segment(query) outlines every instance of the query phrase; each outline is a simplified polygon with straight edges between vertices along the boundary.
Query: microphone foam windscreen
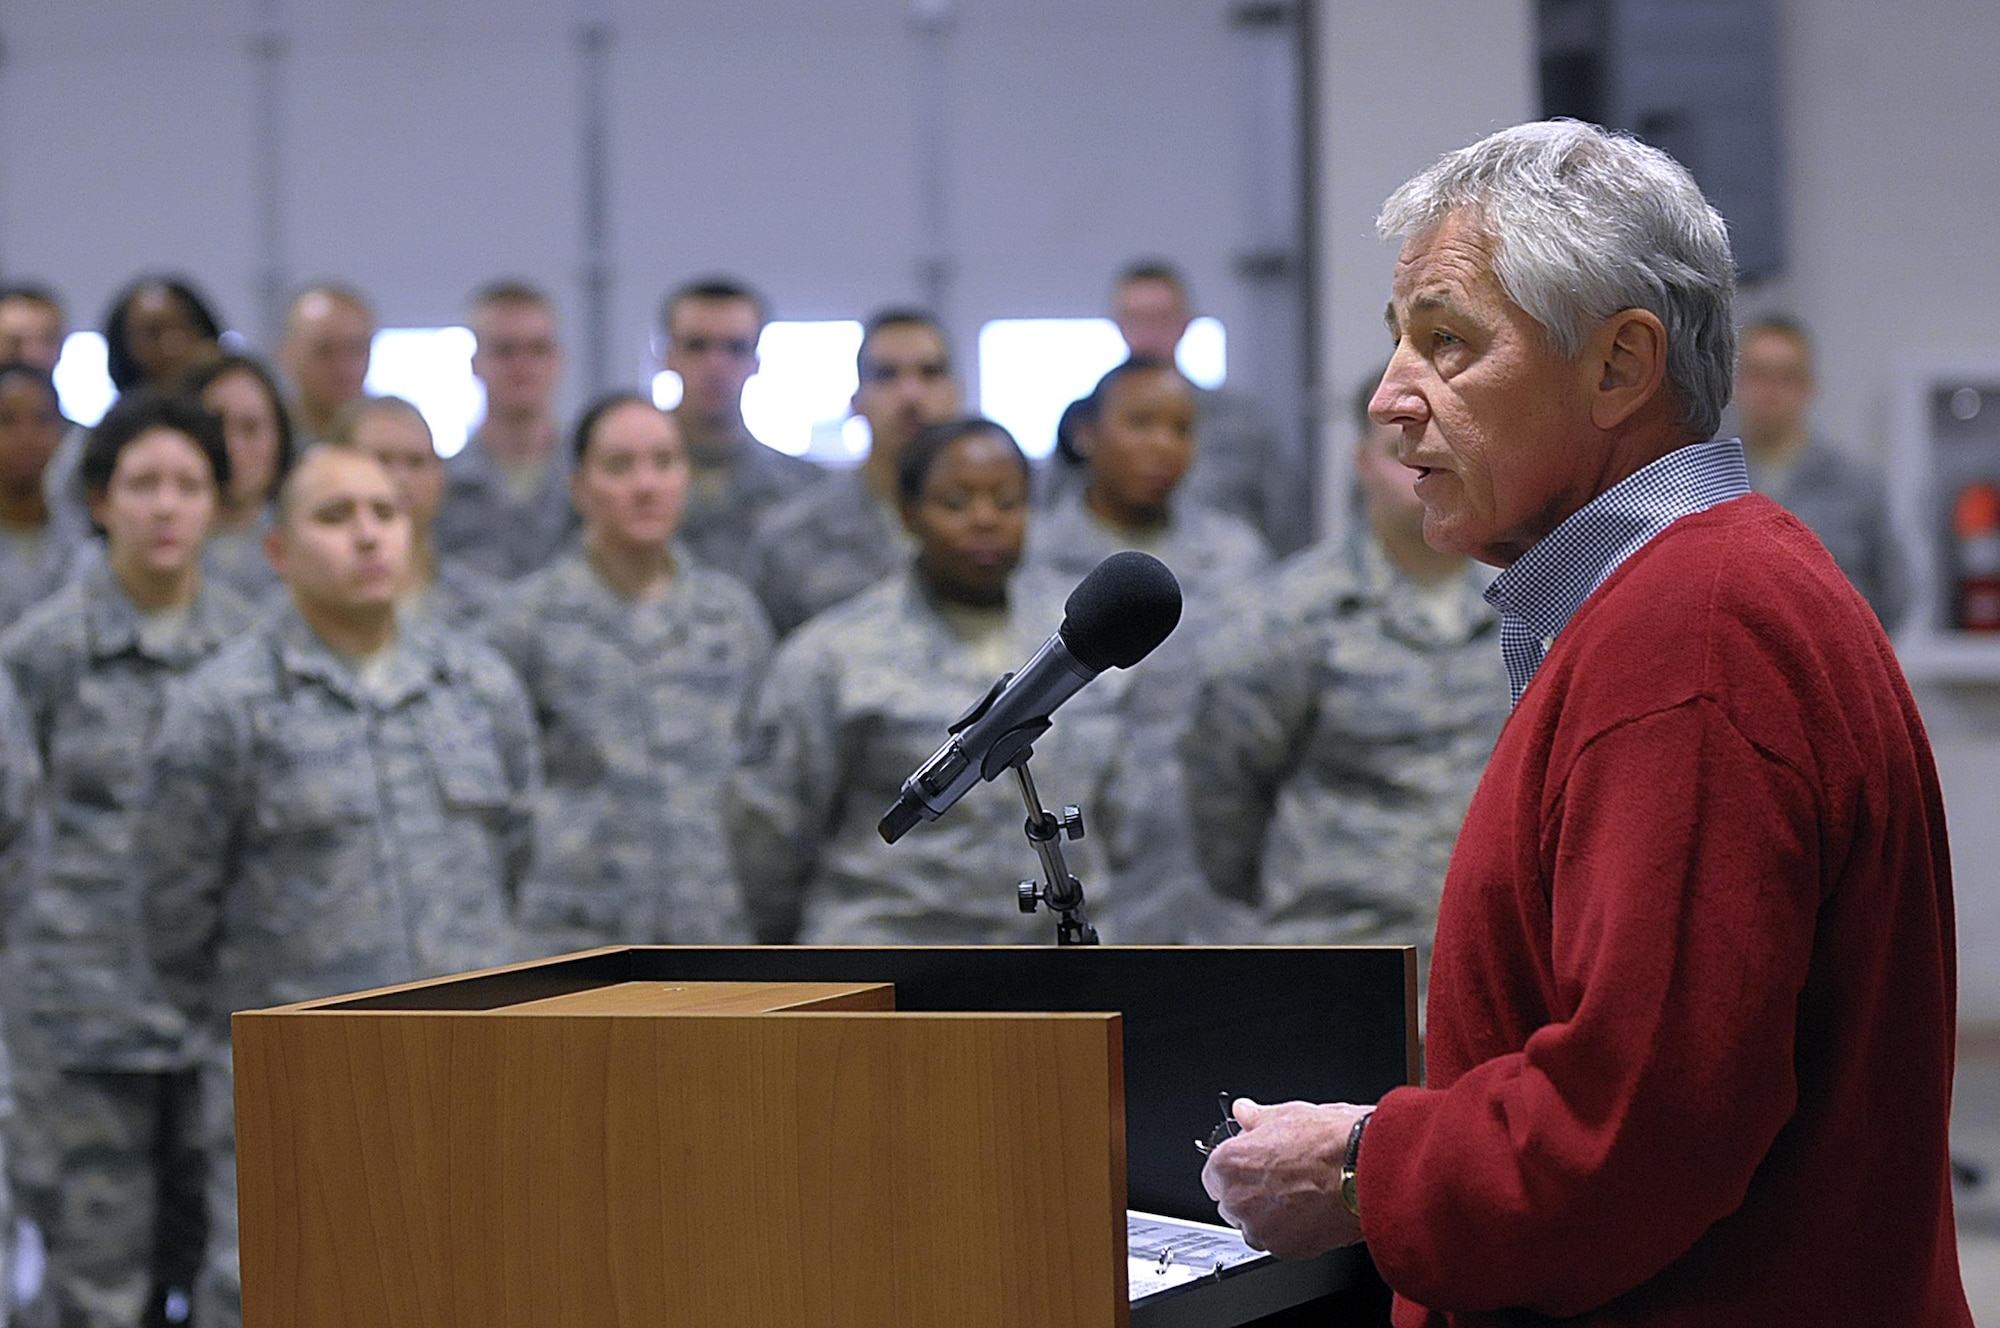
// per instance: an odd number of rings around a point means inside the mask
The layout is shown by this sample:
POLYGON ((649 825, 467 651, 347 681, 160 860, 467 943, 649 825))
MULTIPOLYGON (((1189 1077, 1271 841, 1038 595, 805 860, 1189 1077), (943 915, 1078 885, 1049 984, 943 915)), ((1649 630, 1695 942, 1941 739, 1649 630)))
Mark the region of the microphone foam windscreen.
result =
POLYGON ((1182 595, 1177 581, 1165 563, 1143 552, 1125 551, 1108 556, 1081 581, 1068 598, 1060 634, 1067 648, 1083 665, 1099 672, 1108 667, 1126 668, 1148 655, 1174 630, 1182 613, 1182 595))

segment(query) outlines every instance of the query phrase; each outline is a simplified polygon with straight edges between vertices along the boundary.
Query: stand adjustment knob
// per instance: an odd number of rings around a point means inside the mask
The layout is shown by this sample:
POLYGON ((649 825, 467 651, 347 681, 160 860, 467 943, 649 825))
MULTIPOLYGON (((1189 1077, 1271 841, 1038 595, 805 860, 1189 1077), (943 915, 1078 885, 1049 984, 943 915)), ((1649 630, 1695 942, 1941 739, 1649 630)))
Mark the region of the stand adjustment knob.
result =
POLYGON ((1084 817, 1081 808, 1073 805, 1065 807, 1057 823, 1067 839, 1071 841, 1081 840, 1085 835, 1084 817))
POLYGON ((1041 891, 1039 886, 1034 881, 1021 881, 1017 887, 1019 911, 1025 914, 1033 914, 1037 909, 1041 891))

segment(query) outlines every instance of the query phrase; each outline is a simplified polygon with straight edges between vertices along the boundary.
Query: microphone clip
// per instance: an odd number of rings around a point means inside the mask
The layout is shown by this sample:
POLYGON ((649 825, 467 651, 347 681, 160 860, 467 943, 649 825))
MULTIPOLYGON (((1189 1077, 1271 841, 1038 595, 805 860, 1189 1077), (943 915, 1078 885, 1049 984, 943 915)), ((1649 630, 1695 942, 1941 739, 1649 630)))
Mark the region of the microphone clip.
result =
POLYGON ((1080 841, 1085 835, 1083 813, 1077 806, 1066 806, 1060 818, 1043 808, 1027 764, 1030 751, 1024 750, 1012 764, 1029 814, 1023 830, 1043 867, 1043 882, 1021 881, 1017 887, 1018 906, 1023 914, 1032 914, 1044 905, 1057 915, 1057 945, 1099 944, 1098 932, 1085 916, 1083 887, 1080 879, 1069 873, 1061 849, 1061 840, 1080 841))

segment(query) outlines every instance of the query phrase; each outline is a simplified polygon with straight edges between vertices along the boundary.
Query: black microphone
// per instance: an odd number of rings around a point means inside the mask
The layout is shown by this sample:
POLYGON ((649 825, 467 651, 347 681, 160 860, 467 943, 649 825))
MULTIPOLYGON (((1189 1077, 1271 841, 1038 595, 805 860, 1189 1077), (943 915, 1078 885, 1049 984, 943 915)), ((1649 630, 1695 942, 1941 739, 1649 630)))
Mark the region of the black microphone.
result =
POLYGON ((894 843, 921 820, 935 820, 979 781, 993 779, 1032 752, 1032 743, 1050 728, 1053 711, 1108 667, 1126 668, 1144 658, 1172 632, 1182 613, 1181 587, 1165 564, 1150 555, 1128 550, 1106 558, 1079 583, 1065 603, 1065 617, 1059 628, 1018 673, 1005 674, 975 705, 948 728, 951 738, 903 784, 899 799, 877 826, 885 842, 894 843))

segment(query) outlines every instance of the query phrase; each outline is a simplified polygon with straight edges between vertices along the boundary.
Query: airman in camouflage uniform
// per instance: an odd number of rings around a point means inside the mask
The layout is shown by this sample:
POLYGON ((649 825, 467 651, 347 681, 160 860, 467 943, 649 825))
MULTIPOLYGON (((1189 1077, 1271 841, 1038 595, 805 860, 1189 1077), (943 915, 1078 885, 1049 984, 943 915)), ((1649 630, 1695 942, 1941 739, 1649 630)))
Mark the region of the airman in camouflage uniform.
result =
POLYGON ((0 375, 0 627, 4 627, 62 585, 73 572, 86 546, 88 528, 82 513, 70 504, 49 502, 44 490, 44 474, 67 429, 53 381, 48 372, 17 362, 0 375))
POLYGON ((768 658, 772 637, 754 598, 739 581, 676 554, 677 573, 663 598, 634 602, 610 587, 585 554, 577 551, 515 587, 487 634, 524 681, 539 721, 546 765, 538 813, 538 858, 523 887, 518 917, 531 945, 547 954, 611 943, 722 943, 746 939, 718 803, 745 694, 768 658))
POLYGON ((745 384, 758 368, 757 347, 765 320, 764 302, 746 286, 728 278, 688 283, 669 294, 662 309, 661 326, 665 341, 664 367, 680 376, 683 396, 673 412, 675 424, 689 452, 693 471, 678 537, 702 562, 733 575, 744 576, 750 544, 761 522, 778 505, 822 481, 826 472, 815 463, 774 450, 753 436, 742 421, 741 399, 745 384))
POLYGON ((1197 643, 1218 626, 1226 611, 1269 562, 1269 551, 1256 531, 1239 518, 1187 501, 1173 488, 1192 455, 1193 400, 1189 386, 1171 367, 1138 360, 1113 371, 1093 395, 1102 401, 1080 427, 1092 453, 1093 480, 1037 515, 1029 537, 1027 562, 1073 585, 1111 553, 1134 548, 1162 559, 1181 583, 1184 609, 1180 624, 1162 645, 1132 669, 1127 731, 1121 736, 1136 814, 1126 823, 1134 841, 1124 849, 1150 889, 1104 922, 1106 939, 1151 943, 1227 939, 1239 924, 1235 909, 1209 891, 1196 860, 1176 752, 1192 696, 1197 643), (1090 484, 1116 485, 1113 450, 1146 457, 1142 464, 1160 475, 1167 493, 1146 495, 1161 507, 1150 526, 1117 525, 1091 508, 1090 484), (1141 424, 1121 418, 1136 402, 1141 424), (1156 453, 1178 456, 1179 473, 1156 453))
POLYGON ((854 413, 868 422, 871 441, 867 458, 855 469, 829 476, 813 488, 772 510, 762 521, 749 550, 745 576, 764 605, 778 634, 787 634, 805 620, 899 570, 916 549, 897 511, 897 468, 904 447, 921 427, 949 420, 958 408, 958 393, 943 332, 932 315, 913 309, 888 309, 870 316, 857 357, 858 387, 852 402, 854 413))
POLYGON ((41 1220, 49 1253, 47 1287, 68 1323, 137 1323, 154 1290, 191 1287, 201 1256, 203 1158, 196 1138, 198 1086, 184 1021, 140 961, 140 917, 129 871, 131 823, 168 685, 241 633, 254 620, 252 607, 219 586, 204 586, 182 620, 154 629, 119 585, 110 566, 99 559, 78 580, 45 601, 0 639, 0 660, 17 683, 45 766, 53 835, 50 864, 22 911, 11 916, 19 1012, 45 1065, 34 1066, 38 1090, 26 1098, 31 1137, 51 1151, 45 1168, 60 1184, 41 1220))
MULTIPOLYGON (((44 861, 45 838, 42 831, 39 761, 24 711, 6 672, 0 669, 0 922, 19 917, 44 861)), ((11 948, 0 951, 0 979, 9 995, 0 999, 0 1173, 12 1181, 15 1114, 14 1080, 5 1030, 14 1023, 16 996, 21 987, 11 948)), ((11 1300, 13 1281, 14 1216, 11 1183, 0 1185, 0 1323, 5 1321, 5 1307, 11 1300)))
POLYGON ((1425 973, 1445 869, 1467 805, 1509 709, 1509 691, 1497 644, 1497 617, 1481 596, 1487 575, 1462 560, 1421 545, 1421 511, 1410 485, 1415 476, 1394 462, 1391 434, 1365 440, 1356 465, 1371 496, 1369 520, 1349 540, 1318 545, 1288 560, 1227 628, 1207 639, 1198 698, 1181 750, 1203 864, 1216 891, 1254 907, 1257 939, 1278 943, 1414 943, 1425 973), (1427 573, 1420 581, 1385 551, 1400 537, 1408 564, 1427 573))
POLYGON ((444 462, 447 489, 434 527, 438 550, 499 581, 513 580, 547 564, 559 551, 573 543, 577 526, 568 494, 568 468, 561 456, 553 457, 531 488, 518 492, 475 434, 460 451, 444 462))
POLYGON ((477 634, 496 609, 510 594, 508 584, 491 578, 468 563, 449 557, 439 560, 429 584, 408 594, 399 605, 399 612, 405 622, 432 624, 452 631, 477 634))
POLYGON ((240 1321, 227 1020, 233 1012, 508 962, 518 953, 509 910, 528 860, 540 758, 528 701, 506 664, 482 643, 421 625, 397 628, 394 601, 408 564, 410 524, 388 475, 371 457, 322 446, 306 454, 281 490, 274 554, 294 607, 217 655, 171 694, 152 762, 150 789, 132 835, 150 956, 166 992, 207 1046, 204 1080, 212 1233, 195 1316, 204 1328, 228 1328, 240 1321))
POLYGON ((88 436, 77 475, 105 538, 77 579, 31 611, 0 640, 0 663, 17 687, 45 774, 52 837, 50 860, 8 929, 19 976, 24 1133, 30 1141, 22 1166, 37 1191, 29 1207, 45 1238, 47 1308, 61 1324, 136 1324, 173 1289, 189 1289, 200 1266, 204 1225, 203 1158, 193 1136, 198 1089, 184 1024, 140 960, 140 919, 129 868, 131 822, 148 773, 146 754, 171 684, 248 626, 253 611, 235 595, 203 580, 201 554, 230 471, 222 426, 196 399, 138 387, 124 394, 88 436))
POLYGON ((778 632, 787 634, 812 616, 896 572, 908 560, 913 548, 891 505, 873 492, 859 468, 831 475, 815 487, 774 509, 760 526, 749 550, 745 575, 778 632))
POLYGON ((444 463, 445 488, 434 531, 438 549, 496 580, 509 582, 537 571, 573 544, 580 524, 569 497, 569 463, 561 448, 554 401, 564 365, 556 311, 546 292, 512 279, 489 284, 474 294, 467 320, 476 340, 471 369, 485 387, 487 417, 462 449, 444 463))
MULTIPOLYGON (((476 631, 500 601, 507 584, 465 557, 441 551, 435 536, 448 484, 448 466, 438 458, 429 424, 416 406, 403 398, 382 394, 353 403, 334 420, 328 443, 354 448, 375 458, 390 474, 412 523, 412 566, 398 601, 398 613, 405 621, 426 622, 457 631, 476 631)), ((512 520, 505 513, 489 512, 496 525, 486 551, 523 549, 520 535, 507 533, 512 520)), ((548 467, 566 510, 568 506, 566 465, 553 460, 548 467)), ((524 570, 542 565, 556 545, 535 546, 533 563, 524 564, 524 570)), ((561 529, 572 528, 566 518, 561 529)))
MULTIPOLYGON (((1007 609, 992 617, 945 609, 914 572, 904 571, 814 618, 780 646, 746 722, 746 749, 725 796, 729 828, 753 929, 765 943, 1047 943, 1053 932, 1049 915, 1022 916, 1013 887, 1039 870, 1022 830, 1026 810, 1013 777, 976 785, 938 821, 920 824, 893 846, 881 841, 876 823, 898 798, 903 780, 934 753, 954 720, 1004 672, 1021 667, 1060 624, 1066 587, 1017 573, 1007 609)), ((1119 840, 1114 764, 1124 675, 1112 671, 1070 700, 1035 748, 1034 773, 1045 802, 1085 806, 1087 837, 1064 848, 1070 869, 1085 885, 1090 917, 1117 939, 1103 919, 1116 912, 1126 882, 1113 875, 1112 845, 1119 840)))

